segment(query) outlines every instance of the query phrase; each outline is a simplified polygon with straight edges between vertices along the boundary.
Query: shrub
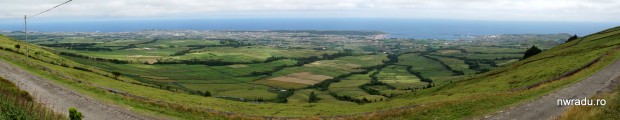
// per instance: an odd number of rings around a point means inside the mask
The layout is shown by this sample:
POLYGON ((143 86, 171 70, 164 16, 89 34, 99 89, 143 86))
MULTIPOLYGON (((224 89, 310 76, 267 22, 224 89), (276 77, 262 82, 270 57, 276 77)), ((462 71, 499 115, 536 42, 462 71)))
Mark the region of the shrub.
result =
POLYGON ((314 92, 311 92, 309 96, 309 98, 308 102, 310 103, 314 103, 318 101, 319 100, 320 100, 314 92))
POLYGON ((565 41, 565 43, 578 39, 578 36, 576 35, 574 35, 572 36, 565 41))
POLYGON ((123 74, 122 73, 114 71, 112 73, 117 80, 119 76, 123 74))
POLYGON ((70 120, 82 120, 83 117, 84 119, 84 117, 81 112, 77 111, 77 109, 72 107, 73 108, 69 108, 69 116, 70 120))
POLYGON ((205 91, 203 94, 203 96, 208 97, 213 95, 209 92, 211 91, 205 91))
POLYGON ((542 50, 541 50, 535 46, 533 46, 527 50, 526 51, 522 59, 525 59, 532 56, 542 52, 542 50))

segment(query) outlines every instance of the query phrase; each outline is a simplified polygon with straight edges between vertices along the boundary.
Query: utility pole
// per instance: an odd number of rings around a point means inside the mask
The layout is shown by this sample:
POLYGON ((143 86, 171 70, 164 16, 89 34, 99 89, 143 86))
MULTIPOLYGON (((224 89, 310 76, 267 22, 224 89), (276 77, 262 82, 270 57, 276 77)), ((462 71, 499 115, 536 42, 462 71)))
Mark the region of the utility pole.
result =
MULTIPOLYGON (((24 26, 25 38, 25 42, 28 42, 28 38, 27 23, 27 15, 24 15, 24 26)), ((28 60, 29 55, 29 51, 28 44, 24 44, 26 48, 26 56, 28 60)))
MULTIPOLYGON (((50 11, 58 7, 68 3, 72 1, 73 0, 69 0, 65 2, 64 2, 53 7, 39 13, 32 16, 29 17, 34 17, 45 13, 50 11)), ((28 38, 27 23, 27 19, 29 18, 28 15, 24 15, 24 25, 25 41, 23 42, 28 42, 28 38)), ((26 48, 26 54, 25 54, 28 60, 29 56, 29 49, 28 44, 24 44, 26 48)))

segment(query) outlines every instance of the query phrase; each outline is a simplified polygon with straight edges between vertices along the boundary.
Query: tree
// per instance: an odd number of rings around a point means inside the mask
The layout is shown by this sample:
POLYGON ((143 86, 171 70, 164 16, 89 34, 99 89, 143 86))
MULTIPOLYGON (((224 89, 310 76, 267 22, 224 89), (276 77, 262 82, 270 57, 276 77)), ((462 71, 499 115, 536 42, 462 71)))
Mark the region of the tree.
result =
POLYGON ((14 47, 19 50, 21 47, 19 44, 16 44, 14 47))
POLYGON ((83 117, 84 119, 84 117, 81 112, 77 111, 77 109, 72 107, 73 108, 69 108, 69 116, 70 120, 82 120, 83 117))
POLYGON ((113 71, 112 74, 114 75, 115 79, 118 79, 119 76, 123 74, 119 72, 113 71))
POLYGON ((309 98, 308 102, 310 103, 314 103, 318 101, 319 99, 315 93, 313 92, 311 92, 309 96, 309 98))
POLYGON ((565 41, 565 43, 578 39, 579 38, 576 34, 572 36, 565 41))
POLYGON ((203 96, 208 97, 213 95, 209 92, 209 91, 205 91, 203 95, 203 96))
POLYGON ((522 59, 525 59, 534 55, 538 54, 542 52, 542 50, 541 50, 535 46, 533 46, 527 50, 526 51, 522 59))

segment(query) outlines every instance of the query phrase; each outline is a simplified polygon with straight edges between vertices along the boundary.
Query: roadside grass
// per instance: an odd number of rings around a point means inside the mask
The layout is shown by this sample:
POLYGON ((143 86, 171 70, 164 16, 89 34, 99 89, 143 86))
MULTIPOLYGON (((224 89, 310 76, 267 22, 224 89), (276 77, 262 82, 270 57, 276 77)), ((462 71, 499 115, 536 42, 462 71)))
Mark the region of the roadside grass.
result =
POLYGON ((46 119, 53 120, 64 120, 69 119, 65 115, 57 113, 52 110, 48 108, 43 104, 35 102, 31 96, 25 91, 21 90, 14 84, 7 80, 0 78, 0 95, 0 119, 7 120, 42 120, 46 119))
MULTIPOLYGON (((587 119, 594 120, 616 120, 620 119, 620 85, 616 83, 616 88, 612 91, 606 92, 601 92, 587 99, 602 99, 606 100, 606 105, 602 106, 570 106, 557 120, 583 120, 587 119)), ((616 78, 617 83, 620 79, 616 78)))

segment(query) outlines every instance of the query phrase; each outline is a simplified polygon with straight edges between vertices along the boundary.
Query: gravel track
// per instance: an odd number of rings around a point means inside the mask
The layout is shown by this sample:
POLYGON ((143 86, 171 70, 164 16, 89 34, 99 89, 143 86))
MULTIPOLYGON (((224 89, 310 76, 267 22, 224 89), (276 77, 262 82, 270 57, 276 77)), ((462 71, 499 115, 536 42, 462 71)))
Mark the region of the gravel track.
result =
POLYGON ((554 119, 563 113, 569 106, 562 106, 557 104, 557 99, 581 99, 588 98, 594 95, 599 92, 610 91, 617 83, 620 79, 620 60, 618 60, 603 69, 581 81, 555 92, 546 95, 536 99, 532 101, 529 101, 520 105, 497 113, 491 116, 488 116, 482 119, 499 120, 504 120, 508 119, 513 120, 531 120, 550 119, 554 119))
POLYGON ((36 102, 42 103, 59 113, 64 114, 68 116, 68 110, 70 107, 74 107, 84 115, 86 120, 136 120, 155 119, 139 115, 138 115, 124 108, 114 105, 102 102, 78 93, 59 85, 53 83, 48 80, 39 77, 31 74, 13 65, 0 60, 0 76, 16 84, 21 89, 28 92, 32 96, 34 97, 36 102))

